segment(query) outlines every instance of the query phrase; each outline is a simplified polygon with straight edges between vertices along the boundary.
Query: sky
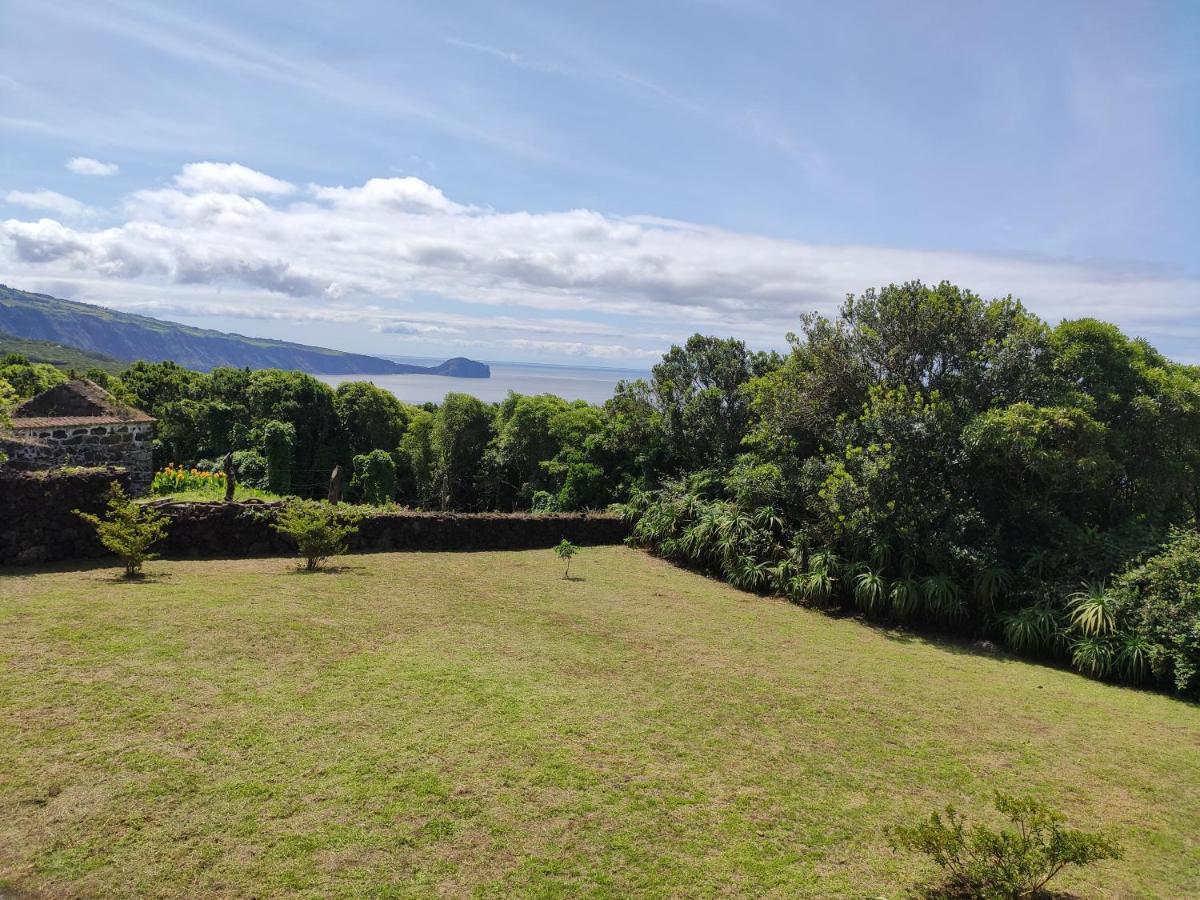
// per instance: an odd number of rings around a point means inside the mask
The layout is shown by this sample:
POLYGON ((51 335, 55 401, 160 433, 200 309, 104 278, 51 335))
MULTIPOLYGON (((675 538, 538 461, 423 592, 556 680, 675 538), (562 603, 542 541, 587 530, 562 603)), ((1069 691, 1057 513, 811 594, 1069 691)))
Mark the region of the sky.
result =
POLYGON ((846 294, 897 281, 948 279, 988 297, 1014 295, 1044 319, 1101 316, 1185 362, 1200 360, 1200 2, 1174 2, 805 2, 761 0, 373 3, 300 0, 274 4, 0 0, 0 281, 17 287, 202 326, 377 354, 643 367, 694 332, 738 336, 757 349, 782 348, 806 311, 833 313, 846 294))

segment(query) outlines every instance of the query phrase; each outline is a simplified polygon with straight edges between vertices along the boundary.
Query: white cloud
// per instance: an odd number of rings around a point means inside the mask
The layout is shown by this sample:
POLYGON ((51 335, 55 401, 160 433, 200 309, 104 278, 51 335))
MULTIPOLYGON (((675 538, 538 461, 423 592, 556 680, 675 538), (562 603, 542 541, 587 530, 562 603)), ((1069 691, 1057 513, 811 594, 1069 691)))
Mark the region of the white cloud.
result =
POLYGON ((357 187, 324 187, 314 184, 310 191, 319 199, 324 200, 339 208, 349 210, 372 210, 406 212, 460 212, 468 208, 447 199, 441 190, 418 178, 410 177, 374 178, 357 187))
POLYGON ((693 331, 739 335, 757 346, 777 345, 805 311, 833 311, 848 292, 911 278, 953 281, 987 296, 1015 295, 1046 319, 1092 315, 1116 322, 1132 333, 1160 337, 1167 350, 1197 358, 1179 336, 1198 325, 1200 280, 1167 273, 1048 259, 848 245, 816 245, 648 217, 620 217, 583 209, 555 212, 504 212, 456 202, 419 178, 380 178, 352 187, 311 186, 303 198, 283 197, 293 186, 236 164, 200 163, 185 167, 174 187, 136 192, 124 201, 125 221, 110 228, 90 228, 49 219, 0 222, 0 268, 44 278, 99 278, 148 288, 160 302, 187 295, 194 304, 197 290, 238 292, 244 316, 317 321, 314 309, 336 310, 336 321, 374 333, 429 340, 456 332, 531 353, 639 358, 693 331), (447 312, 475 308, 471 316, 447 312), (435 313, 414 308, 434 304, 435 313))
POLYGON ((180 189, 190 192, 214 192, 245 195, 285 195, 295 190, 294 185, 237 163, 200 162, 185 165, 181 173, 174 178, 175 183, 180 189))
POLYGON ((52 212, 69 219, 85 218, 95 213, 91 207, 73 198, 51 190, 40 190, 31 192, 11 191, 5 195, 5 201, 10 204, 17 205, 30 209, 52 212))
POLYGON ((117 174, 120 167, 114 163, 107 163, 88 157, 73 157, 66 164, 66 169, 76 174, 91 176, 111 176, 117 174))

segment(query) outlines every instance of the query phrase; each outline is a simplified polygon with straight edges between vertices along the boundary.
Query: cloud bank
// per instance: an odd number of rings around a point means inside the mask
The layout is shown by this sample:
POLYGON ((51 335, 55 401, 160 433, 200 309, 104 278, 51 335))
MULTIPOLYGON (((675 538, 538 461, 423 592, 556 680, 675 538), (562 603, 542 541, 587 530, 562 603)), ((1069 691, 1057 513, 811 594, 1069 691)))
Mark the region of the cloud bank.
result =
POLYGON ((9 201, 56 214, 31 220, 12 218, 0 223, 0 261, 12 282, 28 277, 108 283, 105 301, 126 289, 153 287, 159 300, 201 316, 216 290, 237 296, 219 315, 236 318, 312 320, 323 315, 363 331, 365 347, 371 334, 465 346, 643 362, 695 330, 738 335, 758 346, 776 346, 807 310, 832 311, 848 292, 910 278, 949 279, 986 296, 1016 295, 1047 320, 1090 315, 1109 319, 1186 359, 1200 329, 1200 280, 1152 270, 1047 259, 845 245, 817 245, 650 217, 609 215, 585 208, 556 212, 506 212, 449 199, 439 188, 415 177, 374 178, 358 186, 296 185, 236 163, 200 162, 186 165, 167 187, 147 188, 125 197, 111 223, 84 225, 72 199, 46 191, 9 194, 9 201))

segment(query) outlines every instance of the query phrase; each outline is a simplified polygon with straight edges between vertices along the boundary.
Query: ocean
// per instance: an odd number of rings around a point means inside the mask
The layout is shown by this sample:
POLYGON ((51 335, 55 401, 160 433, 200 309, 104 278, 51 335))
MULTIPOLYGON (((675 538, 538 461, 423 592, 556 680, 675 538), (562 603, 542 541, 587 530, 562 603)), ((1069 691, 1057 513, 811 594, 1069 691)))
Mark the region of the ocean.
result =
MULTIPOLYGON (((391 392, 406 403, 440 402, 447 393, 454 392, 469 394, 487 402, 494 402, 504 399, 510 391, 522 394, 554 394, 568 400, 584 400, 591 403, 599 404, 610 398, 618 381, 649 377, 647 370, 497 362, 488 362, 491 372, 490 379, 457 378, 432 375, 359 375, 351 374, 314 376, 334 387, 345 381, 368 381, 391 392)), ((443 360, 408 357, 385 357, 398 362, 427 366, 439 364, 443 360)))

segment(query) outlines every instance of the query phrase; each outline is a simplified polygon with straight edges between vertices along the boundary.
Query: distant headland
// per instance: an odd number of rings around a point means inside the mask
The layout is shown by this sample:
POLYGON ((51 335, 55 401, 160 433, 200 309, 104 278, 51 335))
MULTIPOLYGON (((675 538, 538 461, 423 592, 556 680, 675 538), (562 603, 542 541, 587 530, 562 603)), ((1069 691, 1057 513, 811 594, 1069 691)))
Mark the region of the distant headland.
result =
POLYGON ((295 369, 314 374, 421 374, 468 378, 490 378, 490 369, 486 364, 458 356, 435 366, 419 366, 366 355, 278 340, 257 338, 180 324, 15 289, 0 284, 0 333, 28 341, 47 341, 63 347, 109 357, 119 362, 171 360, 186 368, 207 372, 218 367, 295 369))

